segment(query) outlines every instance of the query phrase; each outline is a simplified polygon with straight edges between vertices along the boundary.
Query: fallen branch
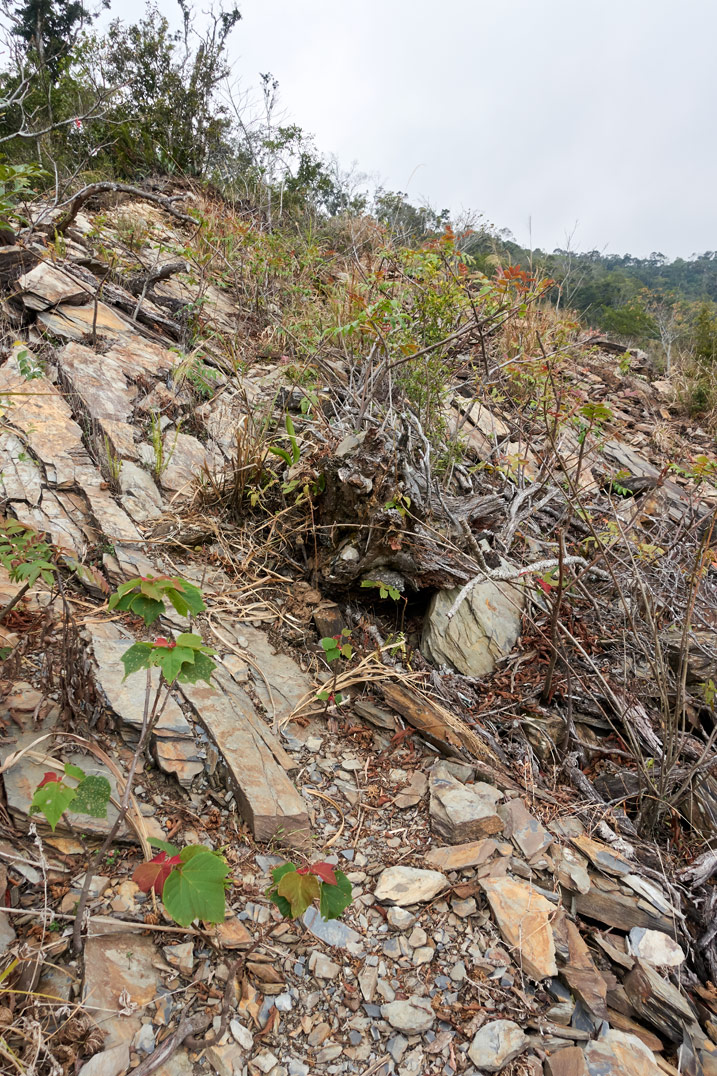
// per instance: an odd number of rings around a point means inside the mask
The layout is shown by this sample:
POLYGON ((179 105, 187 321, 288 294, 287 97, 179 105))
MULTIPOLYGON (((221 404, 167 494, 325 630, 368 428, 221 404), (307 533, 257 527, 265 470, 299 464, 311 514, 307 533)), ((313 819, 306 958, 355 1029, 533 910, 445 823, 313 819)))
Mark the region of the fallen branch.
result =
POLYGON ((65 213, 53 224, 53 231, 58 235, 63 235, 75 220, 81 208, 90 198, 99 194, 112 192, 128 194, 134 197, 157 205, 182 222, 196 226, 198 222, 192 217, 179 211, 172 203, 185 195, 170 198, 144 190, 124 183, 103 181, 87 185, 66 202, 60 204, 59 208, 67 207, 65 213))
MULTIPOLYGON (((449 622, 456 613, 464 601, 478 584, 487 580, 494 581, 505 581, 518 580, 527 575, 543 572, 561 565, 560 559, 552 558, 536 562, 530 565, 521 567, 506 565, 499 568, 482 571, 462 587, 446 616, 449 622)), ((587 567, 587 563, 582 557, 574 556, 568 556, 562 559, 562 565, 578 565, 582 567, 587 567)))

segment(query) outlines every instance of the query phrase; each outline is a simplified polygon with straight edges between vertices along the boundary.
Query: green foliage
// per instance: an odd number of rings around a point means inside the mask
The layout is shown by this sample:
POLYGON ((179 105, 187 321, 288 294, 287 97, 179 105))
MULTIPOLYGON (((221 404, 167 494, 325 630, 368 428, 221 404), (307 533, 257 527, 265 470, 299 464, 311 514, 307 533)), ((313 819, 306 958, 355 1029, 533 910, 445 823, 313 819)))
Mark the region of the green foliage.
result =
POLYGON ((53 771, 48 771, 34 792, 30 807, 30 814, 42 813, 53 831, 62 815, 71 806, 74 813, 84 813, 96 818, 106 818, 111 791, 109 782, 104 776, 86 775, 82 769, 71 764, 65 764, 63 777, 53 771), (75 785, 68 784, 65 778, 76 781, 75 785))
POLYGON ((266 896, 274 903, 285 918, 297 919, 318 899, 320 915, 327 920, 339 918, 352 901, 352 887, 344 873, 327 862, 318 862, 298 869, 293 863, 282 864, 271 871, 272 883, 266 891, 266 896))
POLYGON ((166 910, 179 925, 187 927, 196 919, 209 923, 218 923, 225 919, 225 880, 230 870, 223 856, 204 845, 187 846, 179 854, 179 861, 163 883, 162 898, 166 910))
POLYGON ((209 655, 214 653, 213 649, 203 645, 201 637, 193 633, 181 633, 174 642, 160 636, 153 642, 136 642, 123 654, 121 659, 125 668, 125 679, 134 673, 143 670, 158 667, 165 682, 170 685, 176 681, 182 683, 197 683, 200 679, 209 683, 216 664, 209 655))
POLYGON ((401 593, 397 588, 389 584, 373 580, 364 580, 360 583, 362 588, 373 588, 379 590, 379 595, 381 599, 391 598, 392 600, 397 601, 401 598, 401 593))
POLYGON ((129 611, 143 619, 148 627, 160 616, 166 612, 166 601, 170 603, 181 617, 195 616, 206 609, 200 590, 197 587, 178 577, 160 576, 151 576, 137 577, 121 584, 110 598, 108 604, 109 610, 129 611))
POLYGON ((34 162, 22 164, 11 164, 0 162, 0 224, 8 226, 14 221, 26 222, 25 218, 18 210, 18 203, 30 193, 31 183, 47 176, 47 172, 34 162))
POLYGON ((298 443, 293 422, 288 412, 285 417, 285 426, 289 441, 290 446, 289 450, 274 444, 269 446, 269 452, 283 460, 288 467, 299 462, 301 456, 301 452, 298 443))
POLYGON ((353 649, 349 641, 351 634, 351 630, 345 627, 339 635, 321 638, 320 643, 324 651, 324 656, 327 662, 331 663, 343 658, 349 660, 353 654, 353 649))
POLYGON ((24 44, 27 52, 35 56, 41 69, 46 67, 53 79, 57 79, 62 61, 68 51, 69 44, 83 24, 91 17, 89 12, 79 0, 23 0, 16 7, 12 24, 12 31, 24 44))
POLYGON ((33 586, 40 577, 47 585, 52 585, 57 569, 54 549, 39 536, 37 532, 14 520, 6 520, 0 524, 0 562, 8 572, 12 581, 33 586))

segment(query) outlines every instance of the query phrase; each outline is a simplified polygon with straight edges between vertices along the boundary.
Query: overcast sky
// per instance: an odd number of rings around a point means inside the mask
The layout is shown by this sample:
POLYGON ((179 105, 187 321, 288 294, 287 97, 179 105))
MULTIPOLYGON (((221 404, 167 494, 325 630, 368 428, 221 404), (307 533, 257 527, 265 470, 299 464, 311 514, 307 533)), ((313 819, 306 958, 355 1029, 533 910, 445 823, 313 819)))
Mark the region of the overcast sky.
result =
MULTIPOLYGON (((243 16, 230 41, 234 70, 248 89, 263 71, 276 76, 287 118, 315 134, 319 149, 378 177, 388 188, 406 191, 414 201, 428 200, 435 209, 475 209, 496 226, 509 228, 520 242, 549 249, 564 245, 571 234, 573 248, 645 255, 658 250, 672 257, 717 248, 717 61, 717 3, 712 0, 376 0, 238 0, 243 16)), ((128 6, 112 3, 115 16, 137 17, 142 0, 129 0, 128 6)), ((163 13, 174 16, 174 0, 157 0, 163 13)))

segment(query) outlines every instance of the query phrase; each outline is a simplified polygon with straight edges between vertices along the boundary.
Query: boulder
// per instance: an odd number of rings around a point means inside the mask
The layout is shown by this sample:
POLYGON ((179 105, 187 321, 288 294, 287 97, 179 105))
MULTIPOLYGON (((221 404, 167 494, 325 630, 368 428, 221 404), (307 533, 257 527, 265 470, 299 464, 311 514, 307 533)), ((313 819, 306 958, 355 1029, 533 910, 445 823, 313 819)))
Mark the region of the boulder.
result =
POLYGON ((468 676, 480 678, 493 672, 498 662, 510 653, 519 637, 524 600, 523 589, 519 583, 487 580, 476 585, 449 621, 448 614, 459 592, 458 588, 439 591, 431 601, 425 621, 421 644, 422 653, 436 665, 447 665, 468 676))

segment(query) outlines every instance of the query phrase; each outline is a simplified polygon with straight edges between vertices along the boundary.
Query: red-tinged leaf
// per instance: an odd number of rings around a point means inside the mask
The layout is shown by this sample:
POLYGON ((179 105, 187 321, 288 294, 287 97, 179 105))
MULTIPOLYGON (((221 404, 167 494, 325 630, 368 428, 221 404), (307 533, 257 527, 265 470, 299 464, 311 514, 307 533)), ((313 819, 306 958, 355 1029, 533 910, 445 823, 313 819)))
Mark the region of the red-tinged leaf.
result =
POLYGON ((133 872, 132 879, 139 887, 142 892, 148 893, 152 890, 161 897, 166 880, 174 868, 182 862, 179 855, 168 857, 165 852, 160 852, 150 861, 142 863, 133 872))
POLYGON ((296 918, 302 915, 306 910, 320 895, 320 889, 318 879, 310 875, 300 875, 296 870, 283 875, 278 884, 277 889, 278 895, 285 898, 291 906, 291 918, 296 918))
POLYGON ((537 579, 536 584, 543 590, 545 594, 551 594, 553 587, 544 580, 542 579, 537 579))
POLYGON ((321 881, 327 884, 336 886, 337 882, 334 866, 326 862, 319 862, 311 865, 310 868, 311 873, 319 877, 321 881))
POLYGON ((52 771, 47 771, 44 775, 42 780, 38 784, 37 788, 41 788, 50 783, 55 782, 59 783, 61 780, 61 776, 56 773, 52 771))

